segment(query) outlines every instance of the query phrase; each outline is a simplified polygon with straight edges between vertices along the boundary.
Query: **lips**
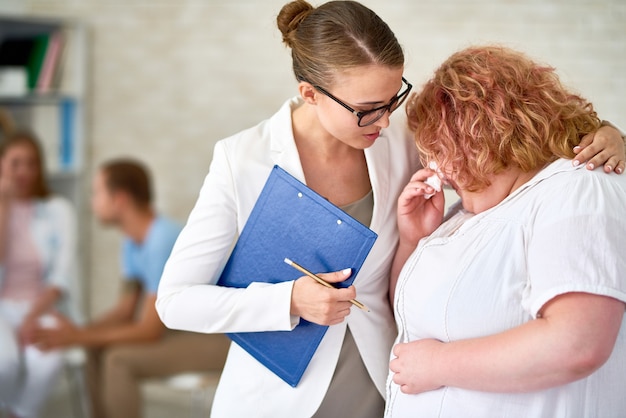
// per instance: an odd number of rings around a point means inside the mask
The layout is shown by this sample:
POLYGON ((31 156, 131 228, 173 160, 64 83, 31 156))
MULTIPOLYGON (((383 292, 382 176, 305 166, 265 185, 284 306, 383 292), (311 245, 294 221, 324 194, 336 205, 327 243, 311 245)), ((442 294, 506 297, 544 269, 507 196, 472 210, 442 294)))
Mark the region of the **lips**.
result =
POLYGON ((364 137, 371 141, 375 141, 380 135, 380 132, 376 132, 372 133, 363 135, 366 136, 364 137))

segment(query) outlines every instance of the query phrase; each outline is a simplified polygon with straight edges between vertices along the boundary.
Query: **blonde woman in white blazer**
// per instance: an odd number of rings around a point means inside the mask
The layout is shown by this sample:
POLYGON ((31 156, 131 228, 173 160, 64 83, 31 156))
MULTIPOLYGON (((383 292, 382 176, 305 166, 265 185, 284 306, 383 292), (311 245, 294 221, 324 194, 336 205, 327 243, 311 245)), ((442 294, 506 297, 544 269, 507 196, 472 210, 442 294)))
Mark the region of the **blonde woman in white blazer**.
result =
MULTIPOLYGON (((216 145, 211 166, 198 200, 164 270, 157 298, 157 310, 167 327, 210 333, 282 330, 292 330, 302 318, 323 325, 331 325, 296 388, 291 387, 237 345, 232 344, 213 404, 212 417, 293 417, 334 416, 381 417, 384 409, 384 384, 388 369, 388 354, 396 332, 388 297, 389 271, 397 240, 395 220, 396 202, 402 186, 418 167, 418 158, 401 111, 393 116, 399 119, 391 123, 390 115, 408 95, 411 87, 403 77, 403 52, 393 33, 372 11, 355 2, 331 2, 314 9, 303 0, 286 4, 277 18, 285 41, 292 49, 299 96, 286 102, 273 117, 252 128, 221 141, 216 145), (306 277, 280 284, 254 284, 245 289, 234 289, 215 286, 235 240, 242 229, 274 164, 278 165, 338 206, 359 205, 365 214, 363 222, 378 234, 378 238, 353 285, 347 289, 327 289, 306 277), (342 42, 331 47, 320 37, 324 31, 338 35, 342 42), (349 300, 358 296, 358 300, 370 308, 371 312, 351 310, 349 300), (353 62, 348 69, 338 69, 343 62, 353 62), (335 99, 359 112, 356 116, 335 99)), ((337 272, 323 276, 330 281, 342 281, 349 277, 337 272)))
MULTIPOLYGON (((301 319, 330 326, 297 388, 288 385, 237 345, 233 343, 213 402, 212 417, 379 417, 383 415, 385 383, 390 350, 396 331, 388 299, 390 265, 397 245, 396 202, 402 187, 418 168, 418 157, 401 111, 389 116, 406 98, 412 86, 403 78, 403 52, 391 30, 370 10, 355 2, 329 2, 315 9, 302 0, 285 4, 277 19, 285 43, 292 48, 293 64, 300 96, 286 102, 272 118, 216 144, 210 169, 196 204, 172 252, 161 279, 156 306, 166 327, 208 333, 292 330, 301 319), (305 276, 295 281, 277 284, 255 283, 244 289, 223 288, 215 284, 274 164, 281 167, 338 206, 356 211, 359 219, 379 235, 353 286, 347 289, 326 289, 305 276), (358 296, 370 311, 350 310, 349 300, 358 296)), ((344 281, 348 276, 337 272, 322 275, 327 281, 344 281)))
MULTIPOLYGON (((287 101, 275 116, 256 127, 219 142, 215 148, 213 161, 199 198, 165 268, 158 293, 157 308, 165 324, 170 327, 203 332, 290 330, 297 325, 299 318, 290 314, 293 282, 274 285, 258 284, 243 291, 213 286, 229 254, 233 240, 242 229, 273 166, 277 164, 302 181, 306 180, 291 129, 292 111, 305 103, 300 98, 287 101)), ((364 151, 372 181, 375 208, 370 227, 380 235, 354 283, 360 301, 370 308, 371 312, 353 310, 346 320, 329 328, 298 386, 293 389, 237 345, 232 344, 214 403, 213 416, 227 416, 308 417, 313 415, 321 403, 333 375, 346 329, 350 328, 364 363, 377 389, 382 392, 388 368, 388 355, 396 330, 387 297, 390 261, 393 257, 397 238, 394 224, 396 200, 402 184, 416 167, 417 159, 413 144, 404 136, 405 130, 402 122, 393 125, 375 144, 364 151)))

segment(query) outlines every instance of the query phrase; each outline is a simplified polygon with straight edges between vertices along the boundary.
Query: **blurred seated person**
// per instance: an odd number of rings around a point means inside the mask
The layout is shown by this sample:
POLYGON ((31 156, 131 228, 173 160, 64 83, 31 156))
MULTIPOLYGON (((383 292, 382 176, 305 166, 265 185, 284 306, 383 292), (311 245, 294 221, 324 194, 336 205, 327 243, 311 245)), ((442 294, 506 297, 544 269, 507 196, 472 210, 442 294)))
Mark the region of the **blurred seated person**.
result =
POLYGON ((62 352, 57 350, 44 352, 38 346, 33 344, 33 331, 37 326, 48 327, 54 326, 55 320, 51 313, 59 308, 77 320, 79 316, 76 301, 70 296, 76 288, 76 221, 73 209, 67 200, 51 194, 46 181, 41 148, 35 136, 25 131, 6 135, 0 146, 0 401, 13 417, 36 417, 62 367, 63 361, 62 352))
POLYGON ((406 110, 424 163, 435 162, 439 170, 419 170, 398 199, 400 246, 393 265, 392 280, 396 279, 394 307, 399 330, 390 365, 386 417, 549 417, 553 418, 620 417, 626 413, 623 378, 626 374, 626 259, 623 252, 626 233, 626 177, 581 169, 572 165, 573 149, 584 135, 601 126, 590 102, 563 88, 553 68, 539 65, 517 52, 501 47, 476 47, 455 53, 439 68, 420 94, 410 100, 406 110), (460 194, 462 208, 442 224, 444 195, 424 183, 434 173, 447 182, 460 194))
POLYGON ((101 223, 119 228, 125 235, 122 251, 124 282, 123 292, 112 309, 84 327, 78 327, 60 316, 57 329, 39 329, 36 336, 40 346, 51 348, 79 345, 90 349, 88 370, 94 417, 139 418, 141 414, 140 382, 145 379, 165 377, 183 372, 222 370, 230 340, 222 334, 208 335, 178 331, 166 330, 155 310, 156 293, 163 268, 181 228, 177 223, 155 212, 152 206, 151 182, 146 168, 138 162, 128 159, 119 159, 104 163, 93 180, 92 210, 101 223))

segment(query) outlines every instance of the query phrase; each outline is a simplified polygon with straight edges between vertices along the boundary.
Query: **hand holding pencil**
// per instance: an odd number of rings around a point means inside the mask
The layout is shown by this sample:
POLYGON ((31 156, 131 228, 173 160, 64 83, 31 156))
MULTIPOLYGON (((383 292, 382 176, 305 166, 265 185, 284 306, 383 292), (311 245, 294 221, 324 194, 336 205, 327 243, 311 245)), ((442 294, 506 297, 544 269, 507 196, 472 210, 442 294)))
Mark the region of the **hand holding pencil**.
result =
POLYGON ((349 313, 352 305, 369 312, 367 307, 356 300, 356 292, 354 286, 346 288, 336 288, 331 284, 345 281, 352 272, 348 269, 342 271, 330 273, 314 274, 286 257, 285 263, 298 270, 313 280, 296 280, 292 295, 292 314, 300 316, 308 321, 323 325, 332 325, 342 322, 349 313))

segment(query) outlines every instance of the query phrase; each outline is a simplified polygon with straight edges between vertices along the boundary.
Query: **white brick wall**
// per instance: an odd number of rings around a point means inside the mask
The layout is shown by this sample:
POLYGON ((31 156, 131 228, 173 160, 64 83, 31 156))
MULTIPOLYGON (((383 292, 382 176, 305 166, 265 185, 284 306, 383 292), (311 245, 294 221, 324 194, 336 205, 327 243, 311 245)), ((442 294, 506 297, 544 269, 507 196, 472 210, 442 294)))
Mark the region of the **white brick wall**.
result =
MULTIPOLYGON (((155 173, 158 208, 184 222, 194 202, 211 158, 212 146, 216 140, 247 127, 272 114, 285 99, 295 93, 289 51, 283 47, 274 19, 285 0, 152 0, 55 0, 25 0, 25 9, 28 13, 74 17, 85 20, 90 28, 90 107, 88 174, 104 159, 127 154, 143 158, 155 173)), ((405 48, 407 57, 406 77, 419 88, 437 66, 454 51, 473 43, 498 42, 517 48, 558 68, 564 82, 594 102, 601 116, 626 127, 626 28, 626 3, 622 0, 504 0, 500 1, 426 0, 363 0, 364 4, 372 8, 390 25, 405 48)), ((105 231, 94 222, 90 241, 91 305, 94 313, 107 307, 114 296, 119 273, 118 264, 119 234, 105 231)), ((12 11, 17 3, 11 0, 7 5, 12 11)))

